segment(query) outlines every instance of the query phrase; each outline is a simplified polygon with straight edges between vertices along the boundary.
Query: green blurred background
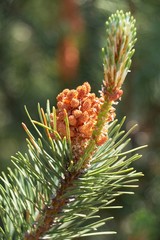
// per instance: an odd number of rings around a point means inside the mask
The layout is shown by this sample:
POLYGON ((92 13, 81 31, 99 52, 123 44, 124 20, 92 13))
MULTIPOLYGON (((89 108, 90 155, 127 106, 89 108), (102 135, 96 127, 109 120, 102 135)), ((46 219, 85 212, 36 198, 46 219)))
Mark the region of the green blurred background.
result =
POLYGON ((130 11, 137 20, 137 31, 138 39, 131 69, 123 88, 124 94, 117 111, 117 118, 121 119, 125 114, 127 116, 126 129, 135 123, 140 125, 131 137, 133 146, 148 144, 148 148, 142 151, 143 158, 135 164, 136 169, 144 172, 145 176, 140 181, 140 187, 133 196, 125 196, 118 198, 117 205, 122 204, 125 208, 117 210, 103 211, 101 215, 106 216, 114 215, 115 219, 103 227, 106 229, 118 231, 118 235, 94 237, 85 239, 130 240, 160 240, 160 232, 160 142, 160 59, 160 0, 154 0, 78 0, 36 0, 0 0, 0 7, 0 170, 6 171, 7 166, 10 166, 10 156, 15 154, 18 150, 26 151, 25 134, 21 126, 22 121, 29 123, 23 106, 26 105, 32 117, 37 119, 37 105, 38 101, 45 108, 46 102, 49 98, 52 105, 56 104, 56 95, 63 89, 76 87, 86 80, 90 83, 93 91, 97 92, 100 88, 103 77, 102 56, 101 49, 105 44, 105 22, 110 14, 118 10, 130 11))

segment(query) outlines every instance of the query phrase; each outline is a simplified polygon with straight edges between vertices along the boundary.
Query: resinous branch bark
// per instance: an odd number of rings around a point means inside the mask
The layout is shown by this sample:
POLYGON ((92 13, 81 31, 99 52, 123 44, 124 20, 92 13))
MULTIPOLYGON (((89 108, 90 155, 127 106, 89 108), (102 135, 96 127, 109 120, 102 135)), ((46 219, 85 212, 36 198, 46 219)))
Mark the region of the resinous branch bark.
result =
POLYGON ((129 143, 128 135, 131 130, 126 133, 121 129, 124 119, 118 124, 115 118, 115 108, 123 93, 122 86, 131 65, 131 58, 134 52, 134 46, 136 39, 135 19, 129 14, 118 11, 111 16, 106 24, 107 30, 106 45, 103 51, 104 78, 99 98, 93 92, 92 94, 90 85, 87 81, 83 85, 71 90, 66 89, 57 96, 57 107, 50 107, 49 101, 47 101, 46 113, 38 104, 38 109, 40 121, 32 120, 26 108, 26 111, 33 126, 39 135, 38 139, 35 138, 23 122, 23 126, 28 136, 28 153, 24 154, 18 152, 16 156, 11 158, 16 170, 8 169, 8 175, 2 173, 1 179, 3 183, 0 187, 1 196, 0 197, 0 217, 3 223, 1 230, 1 237, 8 240, 19 239, 29 240, 48 239, 71 239, 77 237, 101 234, 108 234, 116 232, 97 232, 97 228, 112 218, 101 219, 97 213, 101 209, 112 208, 116 196, 127 193, 133 193, 129 190, 125 191, 125 188, 136 187, 137 178, 143 174, 136 172, 130 164, 141 157, 139 154, 128 155, 129 153, 142 148, 132 149, 129 151, 123 151, 124 147, 129 143))

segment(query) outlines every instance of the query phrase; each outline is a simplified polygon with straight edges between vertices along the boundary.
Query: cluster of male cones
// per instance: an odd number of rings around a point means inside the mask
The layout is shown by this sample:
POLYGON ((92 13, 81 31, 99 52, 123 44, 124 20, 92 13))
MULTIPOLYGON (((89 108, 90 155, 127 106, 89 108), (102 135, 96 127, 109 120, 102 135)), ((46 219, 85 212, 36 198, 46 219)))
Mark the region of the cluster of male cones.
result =
MULTIPOLYGON (((90 92, 91 88, 88 82, 85 82, 82 86, 78 86, 75 90, 66 89, 57 96, 56 126, 53 126, 54 124, 53 114, 51 114, 51 126, 56 129, 62 138, 66 136, 66 128, 65 117, 69 118, 68 119, 73 157, 74 161, 78 161, 79 158, 85 154, 85 150, 90 146, 90 144, 94 145, 93 149, 105 143, 108 138, 107 134, 108 128, 108 123, 114 120, 115 116, 115 109, 113 106, 121 97, 123 93, 121 88, 129 69, 131 62, 131 58, 134 52, 133 48, 136 40, 135 20, 130 15, 130 13, 123 14, 123 11, 117 11, 117 13, 112 15, 107 23, 107 42, 106 47, 103 51, 104 55, 104 78, 102 88, 100 92, 100 97, 98 97, 93 93, 90 92)), ((51 133, 50 137, 54 138, 54 133, 51 133)))

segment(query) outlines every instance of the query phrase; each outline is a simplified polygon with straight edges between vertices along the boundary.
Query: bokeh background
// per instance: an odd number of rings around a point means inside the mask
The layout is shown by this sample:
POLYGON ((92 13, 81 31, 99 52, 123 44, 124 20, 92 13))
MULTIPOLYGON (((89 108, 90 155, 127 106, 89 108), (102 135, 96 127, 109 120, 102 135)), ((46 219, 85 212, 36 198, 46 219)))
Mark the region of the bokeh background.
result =
POLYGON ((0 171, 6 171, 7 167, 11 165, 9 157, 19 151, 26 151, 25 134, 21 126, 22 121, 29 124, 23 105, 26 105, 32 117, 37 119, 37 105, 38 101, 45 109, 46 102, 49 98, 52 105, 56 104, 56 95, 64 88, 73 88, 86 81, 90 83, 93 91, 97 92, 100 88, 103 77, 102 56, 101 49, 105 44, 105 22, 110 14, 118 10, 130 11, 137 20, 137 31, 138 39, 131 69, 123 88, 124 94, 117 111, 117 118, 121 119, 125 114, 127 116, 126 129, 137 122, 139 126, 132 136, 132 144, 136 146, 148 144, 148 148, 142 151, 143 158, 135 163, 135 167, 146 175, 140 181, 140 185, 134 196, 125 196, 118 198, 117 205, 122 204, 125 208, 101 212, 103 216, 115 216, 114 220, 104 226, 105 229, 118 231, 118 235, 109 236, 91 237, 85 239, 130 240, 160 240, 160 234, 160 125, 160 13, 160 0, 154 0, 76 0, 39 0, 35 1, 31 0, 24 1, 20 0, 0 0, 0 7, 0 171))

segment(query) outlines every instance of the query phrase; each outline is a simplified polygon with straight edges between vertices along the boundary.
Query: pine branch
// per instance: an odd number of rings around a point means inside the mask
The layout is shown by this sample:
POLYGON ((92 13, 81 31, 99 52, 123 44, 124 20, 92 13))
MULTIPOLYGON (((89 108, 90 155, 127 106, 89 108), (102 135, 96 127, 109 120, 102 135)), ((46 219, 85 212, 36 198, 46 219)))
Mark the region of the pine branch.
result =
POLYGON ((134 21, 130 14, 117 11, 109 20, 107 34, 108 39, 104 57, 104 80, 100 98, 91 93, 90 84, 86 83, 74 90, 65 90, 57 96, 57 108, 51 108, 48 100, 47 103, 46 113, 38 104, 38 109, 40 121, 33 120, 26 109, 29 118, 39 137, 37 140, 24 123, 22 125, 28 136, 27 142, 29 151, 25 154, 18 152, 16 156, 11 158, 15 167, 14 171, 8 168, 8 174, 2 173, 1 179, 3 183, 0 187, 0 218, 4 225, 0 230, 2 239, 13 240, 63 239, 72 239, 76 237, 90 236, 98 234, 113 234, 116 232, 97 232, 98 228, 113 218, 101 219, 98 213, 100 209, 116 208, 121 206, 114 205, 115 198, 120 195, 125 194, 134 194, 130 189, 137 187, 138 178, 144 174, 135 171, 131 164, 142 156, 136 153, 131 156, 130 153, 141 149, 142 147, 125 151, 125 148, 129 142, 128 136, 133 129, 127 132, 122 130, 125 118, 119 124, 114 120, 115 114, 115 110, 112 106, 121 98, 122 92, 121 87, 128 71, 133 53, 133 48, 135 41, 135 30, 134 21))

